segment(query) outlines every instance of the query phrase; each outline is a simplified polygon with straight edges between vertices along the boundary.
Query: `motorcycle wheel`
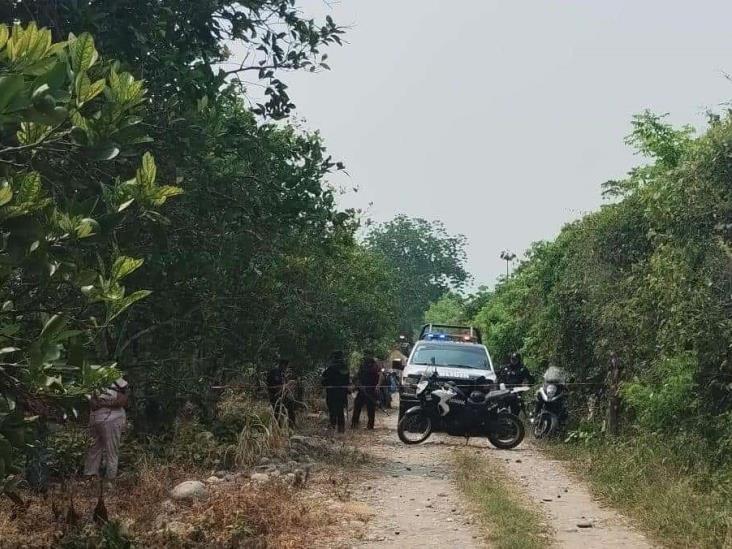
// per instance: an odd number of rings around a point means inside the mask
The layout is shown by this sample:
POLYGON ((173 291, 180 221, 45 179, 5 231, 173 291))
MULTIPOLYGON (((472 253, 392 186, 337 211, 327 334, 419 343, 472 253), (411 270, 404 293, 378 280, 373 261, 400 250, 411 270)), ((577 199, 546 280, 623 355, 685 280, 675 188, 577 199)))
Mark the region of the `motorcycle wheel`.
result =
POLYGON ((398 437, 404 443, 409 445, 422 443, 431 435, 433 428, 431 418, 420 409, 404 415, 399 422, 397 428, 398 437))
POLYGON ((516 447, 523 441, 525 434, 524 426, 520 419, 512 413, 506 412, 500 412, 493 423, 493 427, 487 436, 492 445, 500 449, 511 449, 516 447))
POLYGON ((534 434, 535 438, 540 439, 545 438, 550 436, 558 431, 559 421, 556 415, 544 411, 536 420, 534 427, 534 434))

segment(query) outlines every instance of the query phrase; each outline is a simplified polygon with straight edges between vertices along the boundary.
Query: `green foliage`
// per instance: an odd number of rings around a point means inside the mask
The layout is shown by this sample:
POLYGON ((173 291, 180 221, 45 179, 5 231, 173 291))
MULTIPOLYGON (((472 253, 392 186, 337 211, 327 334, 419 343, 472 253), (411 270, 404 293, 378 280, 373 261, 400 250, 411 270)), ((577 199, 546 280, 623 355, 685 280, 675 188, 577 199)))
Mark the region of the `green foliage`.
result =
MULTIPOLYGON (((69 32, 93 34, 102 50, 111 52, 143 74, 159 102, 158 108, 169 113, 184 103, 207 97, 215 99, 222 87, 232 86, 244 92, 246 82, 256 81, 262 87, 266 101, 254 107, 256 113, 275 118, 283 118, 289 115, 294 107, 285 82, 280 79, 280 73, 289 70, 328 70, 326 47, 341 44, 344 31, 330 16, 319 22, 304 16, 301 6, 292 0, 258 0, 250 3, 231 0, 166 0, 151 2, 120 0, 113 2, 48 2, 44 0, 25 0, 21 3, 5 2, 0 8, 0 21, 36 21, 52 30, 56 37, 65 37, 69 32), (242 53, 243 61, 231 55, 237 47, 242 53)), ((74 48, 74 65, 80 67, 94 62, 93 43, 87 39, 74 48)))
POLYGON ((466 240, 463 235, 450 236, 441 223, 399 215, 392 220, 371 229, 366 238, 366 243, 370 250, 381 256, 391 271, 397 299, 400 329, 406 332, 412 332, 419 323, 430 304, 438 300, 449 290, 459 291, 468 280, 469 276, 465 269, 466 254, 465 250, 466 240))
POLYGON ((467 315, 465 309, 465 304, 462 297, 453 293, 446 293, 436 301, 431 303, 424 315, 424 323, 434 323, 461 324, 467 322, 467 315))
POLYGON ((596 437, 585 444, 549 445, 546 449, 558 458, 566 460, 575 473, 589 482, 595 496, 630 516, 646 532, 665 547, 675 548, 698 547, 727 547, 732 533, 729 518, 732 514, 732 500, 729 496, 732 485, 729 468, 699 457, 711 455, 708 442, 700 435, 669 439, 667 435, 646 434, 640 443, 636 440, 602 440, 596 437))
MULTIPOLYGON (((57 417, 77 405, 83 395, 119 376, 103 338, 112 321, 148 291, 128 292, 119 282, 138 263, 119 254, 117 240, 123 226, 135 222, 160 192, 151 173, 145 188, 133 194, 116 176, 127 167, 111 161, 122 151, 145 139, 137 125, 144 94, 142 83, 126 73, 119 73, 115 63, 101 62, 92 37, 84 33, 54 44, 50 30, 31 25, 0 26, 0 232, 2 236, 0 279, 2 310, 0 314, 0 344, 3 360, 0 371, 0 482, 8 490, 13 484, 8 475, 17 472, 11 458, 11 448, 24 448, 27 423, 36 416, 57 417), (106 188, 141 205, 122 213, 106 188)), ((150 155, 144 156, 143 166, 155 165, 150 155)))
POLYGON ((698 360, 693 354, 689 353, 677 357, 661 358, 653 362, 643 380, 638 379, 624 386, 622 393, 635 413, 639 426, 649 430, 676 430, 684 422, 698 414, 697 403, 692 396, 695 389, 694 374, 698 368, 698 360))
POLYGON ((729 253, 732 231, 729 142, 732 137, 732 117, 714 118, 705 134, 693 139, 690 128, 675 129, 664 123, 661 117, 646 112, 633 120, 633 132, 627 141, 653 160, 650 164, 633 170, 626 180, 605 186, 619 200, 566 226, 554 241, 535 244, 510 278, 499 283, 485 305, 475 315, 475 321, 485 330, 492 353, 500 356, 513 348, 522 348, 529 362, 543 369, 552 364, 566 368, 580 382, 604 384, 611 351, 620 356, 626 383, 624 394, 629 413, 624 415, 643 432, 661 430, 679 435, 682 430, 701 433, 720 444, 725 444, 726 430, 718 428, 732 407, 732 348, 728 345, 732 337, 732 264, 729 253))

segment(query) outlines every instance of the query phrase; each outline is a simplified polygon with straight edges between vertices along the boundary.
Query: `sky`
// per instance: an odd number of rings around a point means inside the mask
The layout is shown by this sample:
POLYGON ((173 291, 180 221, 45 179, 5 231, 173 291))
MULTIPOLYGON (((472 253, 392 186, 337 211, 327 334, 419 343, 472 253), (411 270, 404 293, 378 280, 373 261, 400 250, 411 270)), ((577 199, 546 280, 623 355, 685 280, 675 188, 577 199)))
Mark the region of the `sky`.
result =
POLYGON ((298 114, 307 129, 319 129, 331 154, 346 164, 348 174, 331 177, 331 182, 352 190, 340 198, 342 206, 363 208, 374 221, 385 221, 400 213, 444 222, 448 231, 468 236, 468 266, 476 285, 492 285, 506 267, 499 255, 504 248, 521 255, 534 241, 553 238, 564 224, 601 205, 600 184, 618 178, 643 161, 624 144, 632 115, 646 109, 669 115, 670 122, 703 128, 707 109, 719 111, 732 96, 732 84, 724 75, 732 72, 732 3, 721 1, 646 0, 642 1, 462 0, 301 0, 305 12, 319 18, 329 13, 339 24, 349 26, 344 47, 329 50, 330 72, 285 74, 298 114))

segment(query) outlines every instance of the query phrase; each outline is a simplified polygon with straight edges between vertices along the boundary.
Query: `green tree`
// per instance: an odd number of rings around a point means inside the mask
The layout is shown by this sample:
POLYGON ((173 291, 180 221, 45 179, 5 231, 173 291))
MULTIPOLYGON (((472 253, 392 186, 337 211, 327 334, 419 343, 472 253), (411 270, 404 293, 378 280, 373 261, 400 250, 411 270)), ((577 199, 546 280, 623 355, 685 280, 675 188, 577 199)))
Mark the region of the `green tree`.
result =
POLYGON ((392 220, 372 228, 366 238, 366 243, 369 248, 382 256, 393 272, 394 282, 397 291, 400 331, 412 332, 422 319, 427 308, 449 290, 459 291, 470 278, 465 268, 466 256, 466 238, 462 235, 449 235, 442 223, 399 215, 392 220))
POLYGON ((108 332, 126 309, 149 294, 148 290, 127 291, 125 285, 129 276, 142 265, 142 260, 124 254, 117 242, 127 225, 161 218, 157 210, 171 197, 181 193, 178 187, 157 185, 154 157, 146 153, 134 173, 135 145, 147 141, 140 127, 139 111, 145 98, 142 82, 119 70, 115 62, 101 60, 90 34, 71 35, 67 41, 53 43, 50 30, 31 25, 0 26, 0 229, 3 236, 0 275, 3 305, 0 314, 0 460, 0 488, 12 493, 13 449, 23 449, 27 416, 55 417, 79 403, 80 397, 118 375, 107 340, 108 332))
POLYGON ((468 318, 464 299, 456 293, 448 292, 442 296, 436 301, 431 303, 424 315, 424 323, 448 324, 459 325, 467 322, 468 318))

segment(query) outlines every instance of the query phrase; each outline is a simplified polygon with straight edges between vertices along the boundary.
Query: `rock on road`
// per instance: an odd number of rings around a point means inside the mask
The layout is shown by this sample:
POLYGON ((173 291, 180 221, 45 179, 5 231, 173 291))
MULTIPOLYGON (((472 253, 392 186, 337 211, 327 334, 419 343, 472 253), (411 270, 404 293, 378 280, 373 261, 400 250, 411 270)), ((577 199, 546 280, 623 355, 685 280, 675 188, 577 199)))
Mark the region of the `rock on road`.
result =
POLYGON ((376 475, 362 482, 356 489, 354 498, 368 504, 375 511, 365 536, 355 547, 397 547, 405 549, 459 547, 466 549, 484 547, 478 526, 463 503, 457 489, 451 478, 451 445, 456 439, 449 440, 441 435, 434 435, 423 444, 416 446, 407 446, 398 439, 396 432, 396 409, 388 418, 382 417, 375 431, 363 434, 364 445, 361 449, 375 458, 376 475))
MULTIPOLYGON (((354 547, 442 548, 447 547, 475 548, 488 546, 480 527, 468 508, 452 479, 452 451, 457 447, 464 447, 463 439, 436 434, 423 444, 415 446, 403 445, 396 435, 396 410, 388 417, 380 415, 376 430, 358 435, 362 450, 374 457, 371 475, 354 488, 353 499, 369 506, 373 515, 363 538, 348 545, 354 547)), ((550 535, 556 547, 584 549, 605 548, 644 549, 655 547, 615 511, 601 506, 581 483, 569 475, 561 463, 546 457, 527 439, 520 447, 512 451, 495 450, 483 439, 471 439, 469 447, 508 472, 515 481, 517 490, 524 494, 528 502, 541 510, 551 528, 550 535)))

